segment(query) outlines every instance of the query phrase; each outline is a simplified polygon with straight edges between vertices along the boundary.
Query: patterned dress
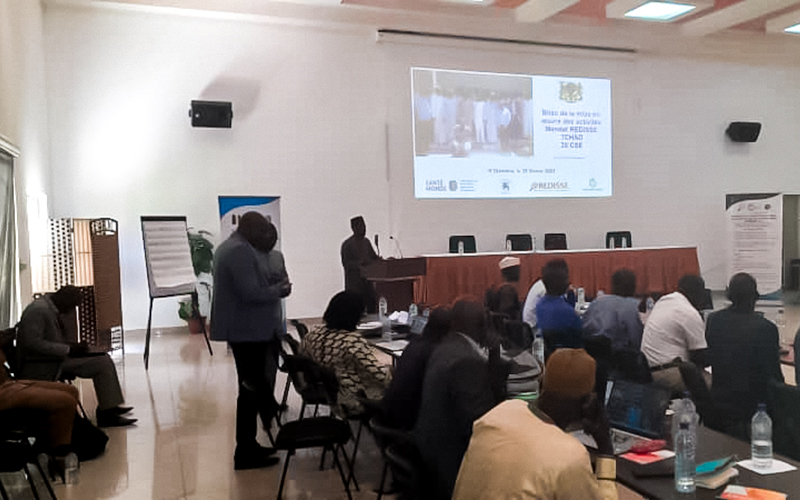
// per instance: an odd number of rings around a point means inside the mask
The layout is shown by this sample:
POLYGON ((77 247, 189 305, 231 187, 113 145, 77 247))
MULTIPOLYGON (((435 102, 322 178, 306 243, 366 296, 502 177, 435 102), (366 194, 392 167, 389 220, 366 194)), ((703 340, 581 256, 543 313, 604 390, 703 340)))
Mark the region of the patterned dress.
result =
POLYGON ((302 340, 300 353, 310 358, 319 364, 334 371, 340 384, 338 399, 339 410, 345 415, 355 415, 364 411, 358 399, 360 391, 364 391, 368 399, 381 400, 384 392, 390 381, 389 370, 380 364, 369 345, 358 333, 341 330, 330 330, 323 326, 319 326, 307 334, 302 340))

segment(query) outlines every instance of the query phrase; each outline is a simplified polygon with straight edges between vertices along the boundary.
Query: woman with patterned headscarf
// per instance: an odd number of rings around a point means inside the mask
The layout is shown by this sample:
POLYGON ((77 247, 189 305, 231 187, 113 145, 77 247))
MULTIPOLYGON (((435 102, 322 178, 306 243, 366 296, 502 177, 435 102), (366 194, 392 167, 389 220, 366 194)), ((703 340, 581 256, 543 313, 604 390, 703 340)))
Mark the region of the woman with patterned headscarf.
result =
POLYGON ((366 396, 369 400, 380 400, 391 378, 389 371, 380 364, 368 343, 355 331, 364 307, 362 297, 357 293, 346 290, 335 295, 330 301, 323 317, 324 324, 308 333, 302 340, 300 352, 335 373, 339 382, 338 405, 337 411, 345 415, 356 415, 364 410, 358 398, 366 396))

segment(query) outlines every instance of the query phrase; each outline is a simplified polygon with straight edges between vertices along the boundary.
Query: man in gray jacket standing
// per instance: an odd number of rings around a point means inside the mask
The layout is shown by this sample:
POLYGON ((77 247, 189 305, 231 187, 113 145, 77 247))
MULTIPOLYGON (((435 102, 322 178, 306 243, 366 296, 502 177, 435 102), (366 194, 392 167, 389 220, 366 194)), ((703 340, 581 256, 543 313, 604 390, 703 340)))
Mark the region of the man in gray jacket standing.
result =
POLYGON ((211 340, 228 341, 234 356, 239 384, 237 402, 236 429, 236 450, 234 456, 234 468, 238 470, 258 468, 276 464, 280 460, 274 456, 275 449, 260 446, 256 440, 258 415, 263 425, 268 426, 278 407, 273 395, 281 339, 284 334, 281 299, 292 293, 282 254, 274 248, 277 242, 277 229, 267 219, 257 212, 247 212, 240 220, 236 231, 216 249, 214 263, 214 294, 211 316, 211 340))

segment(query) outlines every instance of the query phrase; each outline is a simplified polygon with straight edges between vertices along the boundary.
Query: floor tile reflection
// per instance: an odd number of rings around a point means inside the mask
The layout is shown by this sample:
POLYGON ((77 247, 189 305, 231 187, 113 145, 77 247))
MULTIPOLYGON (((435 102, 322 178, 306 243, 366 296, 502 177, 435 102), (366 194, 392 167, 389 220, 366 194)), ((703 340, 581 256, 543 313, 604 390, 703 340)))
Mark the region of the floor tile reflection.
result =
MULTIPOLYGON (((128 403, 134 406, 138 423, 135 427, 106 429, 110 439, 106 453, 98 459, 82 464, 79 485, 56 485, 56 494, 63 499, 223 499, 240 500, 276 498, 282 464, 264 469, 237 472, 233 470, 235 406, 237 387, 233 358, 222 343, 213 343, 214 355, 210 357, 202 336, 189 334, 184 329, 166 330, 152 339, 150 369, 146 371, 142 360, 143 332, 127 332, 126 337, 126 353, 114 355, 128 403)), ((298 453, 291 461, 284 493, 286 499, 330 499, 347 498, 336 469, 319 470, 320 450, 307 450, 298 453)), ((382 463, 380 454, 370 436, 364 434, 361 441, 356 469, 361 489, 352 496, 358 499, 374 499, 382 463)), ((96 404, 90 381, 80 383, 82 402, 92 418, 96 404)), ((289 418, 296 418, 301 400, 291 391, 289 418)), ((286 380, 280 372, 275 393, 280 398, 286 380)), ((258 439, 265 445, 269 441, 264 433, 258 439)))

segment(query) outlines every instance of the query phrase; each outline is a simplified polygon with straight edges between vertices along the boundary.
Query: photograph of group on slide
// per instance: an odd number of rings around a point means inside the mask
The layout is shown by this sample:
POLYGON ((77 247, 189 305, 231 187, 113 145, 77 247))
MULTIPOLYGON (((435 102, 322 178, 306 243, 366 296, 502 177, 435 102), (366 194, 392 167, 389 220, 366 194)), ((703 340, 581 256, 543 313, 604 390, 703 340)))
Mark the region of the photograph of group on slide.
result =
POLYGON ((462 157, 478 154, 533 156, 532 111, 532 80, 529 76, 454 71, 414 68, 412 73, 413 83, 414 136, 415 156, 442 155, 462 157))

